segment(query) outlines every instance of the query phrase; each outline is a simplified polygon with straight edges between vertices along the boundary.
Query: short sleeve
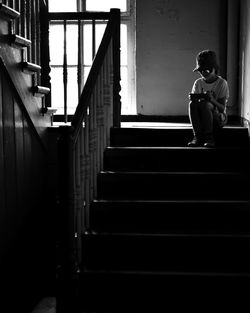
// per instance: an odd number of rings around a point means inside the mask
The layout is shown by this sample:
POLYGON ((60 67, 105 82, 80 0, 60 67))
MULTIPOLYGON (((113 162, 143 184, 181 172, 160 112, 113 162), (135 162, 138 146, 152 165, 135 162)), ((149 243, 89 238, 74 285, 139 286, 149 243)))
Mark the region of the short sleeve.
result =
POLYGON ((199 82, 199 80, 196 80, 193 85, 192 90, 191 92, 194 93, 200 93, 199 82))
POLYGON ((227 81, 224 79, 222 79, 220 89, 218 95, 218 99, 222 98, 226 98, 228 101, 229 95, 229 89, 227 81))

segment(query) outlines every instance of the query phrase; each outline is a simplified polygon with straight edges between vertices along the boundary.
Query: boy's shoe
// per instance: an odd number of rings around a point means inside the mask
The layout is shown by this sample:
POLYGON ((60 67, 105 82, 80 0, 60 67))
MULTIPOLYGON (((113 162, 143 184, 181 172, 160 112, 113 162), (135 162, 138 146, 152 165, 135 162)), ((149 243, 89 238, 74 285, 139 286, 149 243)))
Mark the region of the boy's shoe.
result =
POLYGON ((204 146, 204 147, 209 148, 214 148, 215 147, 215 143, 213 139, 209 139, 205 141, 204 146))
POLYGON ((195 136, 194 136, 193 140, 188 143, 187 145, 190 147, 195 147, 202 146, 202 142, 201 139, 200 139, 195 136))

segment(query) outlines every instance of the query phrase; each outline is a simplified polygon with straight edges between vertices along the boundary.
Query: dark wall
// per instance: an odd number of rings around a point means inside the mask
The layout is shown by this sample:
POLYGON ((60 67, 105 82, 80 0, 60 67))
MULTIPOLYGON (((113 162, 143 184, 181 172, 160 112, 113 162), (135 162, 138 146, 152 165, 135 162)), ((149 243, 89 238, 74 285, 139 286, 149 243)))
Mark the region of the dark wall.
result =
MULTIPOLYGON (((227 72, 226 66, 227 42, 227 30, 228 0, 138 0, 136 4, 136 37, 137 91, 137 112, 146 115, 188 115, 188 94, 192 87, 194 80, 199 77, 197 73, 191 72, 195 66, 195 59, 198 52, 205 49, 211 49, 216 51, 221 65, 221 75, 225 76, 227 72)), ((234 75, 234 81, 230 81, 230 85, 237 83, 237 79, 234 75)), ((236 46, 233 41, 232 45, 236 46)))
POLYGON ((0 76, 0 270, 1 284, 4 288, 3 302, 7 303, 9 312, 13 312, 16 305, 19 309, 33 307, 39 297, 50 289, 53 269, 53 234, 52 229, 53 215, 50 211, 49 201, 46 197, 47 189, 47 153, 34 128, 5 71, 1 67, 0 76))

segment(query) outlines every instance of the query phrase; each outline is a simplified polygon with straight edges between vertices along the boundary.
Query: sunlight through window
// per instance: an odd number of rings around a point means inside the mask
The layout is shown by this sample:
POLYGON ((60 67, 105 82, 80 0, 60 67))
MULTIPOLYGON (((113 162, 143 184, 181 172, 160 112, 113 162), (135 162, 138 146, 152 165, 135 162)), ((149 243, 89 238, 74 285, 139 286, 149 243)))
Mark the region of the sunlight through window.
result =
MULTIPOLYGON (((125 20, 121 15, 121 91, 120 91, 122 106, 122 114, 135 114, 136 109, 134 95, 135 85, 133 61, 134 54, 133 38, 131 38, 132 31, 130 18, 126 15, 125 20)), ((51 94, 53 107, 57 108, 57 114, 63 114, 64 106, 63 66, 64 58, 64 27, 62 22, 53 21, 50 25, 50 38, 51 94)), ((78 56, 78 26, 76 21, 68 21, 66 27, 67 49, 67 66, 68 70, 67 97, 68 114, 73 114, 78 103, 78 87, 77 78, 78 56)), ((93 63, 93 57, 96 53, 103 37, 107 23, 107 21, 100 20, 96 20, 94 28, 91 21, 86 21, 81 23, 82 35, 82 40, 83 44, 80 50, 82 73, 81 79, 84 86, 93 63), (92 44, 95 37, 95 45, 92 44), (93 28, 96 33, 93 35, 93 28), (93 51, 93 46, 95 46, 95 51, 93 51)), ((80 8, 82 3, 87 11, 110 11, 111 8, 118 8, 126 14, 128 7, 129 0, 107 0, 103 1, 97 0, 49 0, 49 12, 75 12, 80 8)))
POLYGON ((121 12, 126 12, 127 10, 127 0, 119 0, 121 1, 115 0, 107 0, 103 1, 97 0, 87 0, 86 3, 86 10, 89 11, 110 11, 111 8, 117 8, 121 10, 121 12))
POLYGON ((49 0, 49 11, 52 12, 76 12, 77 10, 77 0, 49 0))

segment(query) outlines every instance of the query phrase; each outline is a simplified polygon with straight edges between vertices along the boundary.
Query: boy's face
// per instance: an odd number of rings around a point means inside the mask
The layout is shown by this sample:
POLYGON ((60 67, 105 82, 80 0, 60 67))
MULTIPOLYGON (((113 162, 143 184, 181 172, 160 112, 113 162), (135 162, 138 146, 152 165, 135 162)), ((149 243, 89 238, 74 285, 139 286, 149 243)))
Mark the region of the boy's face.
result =
POLYGON ((208 70, 199 70, 199 72, 202 78, 206 79, 204 80, 209 80, 209 79, 214 77, 215 73, 215 69, 213 67, 212 71, 208 70))

